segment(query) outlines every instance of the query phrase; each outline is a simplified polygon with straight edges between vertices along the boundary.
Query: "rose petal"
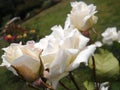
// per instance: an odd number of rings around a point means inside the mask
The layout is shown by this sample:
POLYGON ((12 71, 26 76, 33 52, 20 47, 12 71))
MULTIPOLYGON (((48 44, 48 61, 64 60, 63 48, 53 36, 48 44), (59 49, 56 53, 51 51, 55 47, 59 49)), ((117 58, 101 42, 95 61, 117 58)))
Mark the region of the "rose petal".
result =
POLYGON ((88 59, 89 57, 93 55, 93 54, 96 49, 96 45, 91 45, 89 46, 88 46, 78 54, 78 55, 72 64, 68 66, 70 67, 67 68, 68 71, 71 71, 79 67, 79 66, 81 62, 85 62, 87 65, 88 59))

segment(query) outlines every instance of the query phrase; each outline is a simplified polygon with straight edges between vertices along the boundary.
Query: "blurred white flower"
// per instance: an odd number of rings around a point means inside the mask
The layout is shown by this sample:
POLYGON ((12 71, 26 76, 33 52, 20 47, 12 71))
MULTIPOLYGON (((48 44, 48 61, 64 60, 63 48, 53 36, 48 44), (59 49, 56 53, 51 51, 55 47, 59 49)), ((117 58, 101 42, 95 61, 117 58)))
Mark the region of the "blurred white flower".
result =
POLYGON ((105 82, 100 85, 100 90, 108 90, 109 86, 109 82, 105 82))
POLYGON ((112 28, 108 28, 101 34, 103 38, 103 40, 102 40, 104 44, 108 44, 109 45, 113 44, 113 41, 117 41, 118 39, 118 35, 116 27, 110 27, 112 28))
POLYGON ((29 81, 33 81, 37 79, 39 77, 40 67, 41 66, 40 62, 39 55, 41 52, 41 51, 34 48, 32 47, 31 49, 32 43, 31 41, 31 45, 29 41, 29 44, 25 45, 17 44, 14 43, 10 44, 11 45, 6 48, 3 48, 4 52, 5 51, 4 55, 2 55, 3 62, 0 66, 5 66, 16 75, 18 76, 22 76, 25 80, 29 81))
POLYGON ((92 4, 88 5, 85 3, 81 1, 82 2, 72 2, 71 5, 72 7, 71 14, 69 14, 70 20, 71 18, 71 23, 77 28, 81 31, 85 31, 89 29, 96 23, 98 18, 95 16, 94 15, 97 11, 96 10, 96 6, 95 6, 92 4))

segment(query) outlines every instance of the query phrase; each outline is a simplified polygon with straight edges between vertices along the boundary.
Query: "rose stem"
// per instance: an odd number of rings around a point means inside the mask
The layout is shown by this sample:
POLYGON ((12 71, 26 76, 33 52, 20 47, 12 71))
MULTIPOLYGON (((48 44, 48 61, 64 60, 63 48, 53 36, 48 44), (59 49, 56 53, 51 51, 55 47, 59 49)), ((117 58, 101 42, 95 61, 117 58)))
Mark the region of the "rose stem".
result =
POLYGON ((69 72, 69 75, 76 88, 78 90, 80 90, 79 86, 77 84, 73 75, 72 76, 72 72, 69 72))
POLYGON ((65 88, 67 90, 71 90, 66 86, 60 81, 59 80, 59 84, 65 88))
POLYGON ((94 56, 92 56, 93 68, 93 73, 94 79, 96 83, 96 90, 99 90, 99 88, 96 77, 96 68, 94 56))

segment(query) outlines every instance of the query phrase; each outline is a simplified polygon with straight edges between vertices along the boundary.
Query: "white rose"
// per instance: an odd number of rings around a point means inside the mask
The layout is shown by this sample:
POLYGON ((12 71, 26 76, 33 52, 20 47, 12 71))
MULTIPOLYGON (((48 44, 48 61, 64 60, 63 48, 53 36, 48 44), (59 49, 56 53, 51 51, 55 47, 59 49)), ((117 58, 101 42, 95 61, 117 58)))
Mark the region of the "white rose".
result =
POLYGON ((112 28, 108 28, 101 34, 103 38, 102 40, 104 44, 108 44, 109 45, 113 44, 113 41, 117 41, 118 39, 118 35, 116 27, 110 27, 112 28))
POLYGON ((34 48, 31 48, 32 43, 31 45, 30 42, 28 44, 23 46, 24 45, 12 43, 11 45, 6 48, 3 48, 4 52, 5 51, 4 55, 2 55, 3 63, 2 62, 1 66, 5 66, 16 75, 18 76, 22 76, 21 77, 28 81, 33 81, 35 80, 39 77, 40 73, 40 68, 42 65, 40 62, 39 57, 39 53, 40 55, 41 51, 34 48))
POLYGON ((65 30, 61 28, 63 27, 59 26, 55 26, 53 27, 52 28, 53 32, 48 36, 44 37, 46 38, 41 39, 39 43, 35 43, 37 44, 34 46, 41 48, 39 49, 43 49, 43 51, 41 55, 41 57, 46 68, 49 68, 51 64, 51 63, 54 59, 59 50, 66 49, 70 49, 78 51, 84 48, 87 44, 89 40, 90 39, 84 36, 76 29, 72 30, 71 29, 65 30), (42 47, 40 46, 45 45, 42 47))
POLYGON ((72 2, 71 4, 72 8, 70 16, 69 14, 71 21, 71 23, 77 28, 81 31, 85 31, 91 28, 93 25, 94 24, 96 23, 98 18, 95 16, 94 15, 97 11, 96 10, 96 6, 95 6, 92 4, 88 5, 85 3, 81 1, 82 2, 72 2))
POLYGON ((52 83, 55 88, 59 80, 67 75, 68 75, 69 71, 71 71, 79 67, 80 63, 83 62, 87 63, 88 58, 93 54, 98 44, 99 47, 99 43, 88 46, 87 45, 88 41, 89 43, 89 38, 86 37, 81 34, 77 29, 73 29, 69 28, 64 29, 63 30, 61 26, 56 26, 52 27, 52 32, 50 35, 45 37, 46 38, 41 39, 39 43, 36 43, 35 47, 39 47, 42 49, 41 45, 43 44, 44 45, 42 55, 41 53, 41 58, 45 68, 49 68, 48 81, 52 82, 52 83))

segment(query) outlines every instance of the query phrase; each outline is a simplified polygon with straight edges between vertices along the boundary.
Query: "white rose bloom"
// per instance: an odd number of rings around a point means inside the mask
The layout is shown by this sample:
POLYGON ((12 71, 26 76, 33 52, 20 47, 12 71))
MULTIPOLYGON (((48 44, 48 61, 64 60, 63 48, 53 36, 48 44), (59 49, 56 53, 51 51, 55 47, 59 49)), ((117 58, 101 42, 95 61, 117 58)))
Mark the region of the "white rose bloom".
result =
POLYGON ((113 28, 108 28, 101 34, 103 38, 103 40, 102 40, 104 44, 108 44, 109 45, 113 44, 113 41, 117 41, 118 39, 118 35, 116 27, 111 27, 113 28))
POLYGON ((84 48, 87 44, 89 40, 88 38, 84 36, 76 29, 72 30, 71 29, 65 30, 61 28, 63 27, 59 26, 55 26, 51 28, 53 32, 48 36, 47 36, 44 38, 39 41, 41 42, 36 43, 35 47, 36 46, 38 48, 43 49, 43 51, 41 55, 41 57, 46 68, 49 68, 51 64, 52 60, 53 62, 55 58, 57 53, 58 53, 59 50, 64 49, 71 49, 76 51, 76 53, 80 50, 84 48), (43 45, 44 45, 44 47, 40 47, 43 45))
POLYGON ((41 58, 45 68, 49 68, 49 72, 50 70, 48 77, 48 81, 52 82, 52 83, 55 88, 58 82, 58 81, 67 75, 68 75, 69 71, 71 71, 79 67, 79 66, 81 62, 85 62, 87 65, 87 61, 90 56, 93 55, 94 51, 95 51, 96 47, 101 45, 101 43, 96 42, 98 43, 88 46, 87 45, 88 41, 89 43, 89 38, 86 37, 81 34, 77 29, 69 28, 69 22, 67 22, 64 29, 63 30, 61 26, 55 26, 51 28, 53 32, 48 36, 47 36, 39 41, 41 42, 36 43, 36 45, 34 46, 41 48, 39 49, 43 49, 43 51, 41 55, 41 58), (45 45, 42 47, 40 46, 45 45))
POLYGON ((71 21, 71 23, 77 28, 81 31, 85 31, 91 28, 93 25, 94 24, 96 23, 98 18, 95 16, 94 15, 97 11, 96 10, 96 6, 95 6, 92 4, 88 5, 85 3, 81 1, 82 2, 72 2, 71 4, 72 8, 70 16, 69 14, 71 21))
POLYGON ((41 51, 34 48, 33 47, 34 42, 28 42, 27 45, 22 46, 24 45, 14 43, 10 44, 11 45, 6 48, 3 48, 4 52, 5 51, 4 55, 2 55, 3 62, 0 66, 5 66, 16 75, 18 76, 22 76, 25 80, 29 81, 33 81, 37 79, 39 76, 40 69, 41 63, 40 65, 39 55, 41 51))

